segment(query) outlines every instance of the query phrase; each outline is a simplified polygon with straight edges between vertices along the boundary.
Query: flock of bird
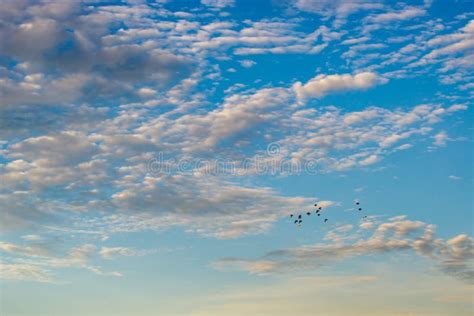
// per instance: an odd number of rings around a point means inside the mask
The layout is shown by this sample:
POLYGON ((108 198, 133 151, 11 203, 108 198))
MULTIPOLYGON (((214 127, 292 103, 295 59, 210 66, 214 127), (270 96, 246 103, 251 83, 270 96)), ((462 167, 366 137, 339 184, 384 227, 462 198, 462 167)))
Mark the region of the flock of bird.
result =
MULTIPOLYGON (((308 216, 314 214, 320 217, 323 209, 322 206, 318 206, 318 203, 315 203, 314 206, 317 209, 313 212, 310 211, 306 212, 307 217, 308 216)), ((302 214, 298 214, 297 216, 293 214, 290 214, 290 218, 297 218, 294 220, 294 224, 296 224, 300 228, 303 221, 302 217, 304 216, 302 214)), ((360 201, 355 201, 356 208, 358 211, 362 211, 362 208, 360 204, 360 201)), ((328 220, 328 218, 324 218, 324 222, 325 224, 328 220)), ((367 219, 367 215, 363 217, 364 220, 367 219)))

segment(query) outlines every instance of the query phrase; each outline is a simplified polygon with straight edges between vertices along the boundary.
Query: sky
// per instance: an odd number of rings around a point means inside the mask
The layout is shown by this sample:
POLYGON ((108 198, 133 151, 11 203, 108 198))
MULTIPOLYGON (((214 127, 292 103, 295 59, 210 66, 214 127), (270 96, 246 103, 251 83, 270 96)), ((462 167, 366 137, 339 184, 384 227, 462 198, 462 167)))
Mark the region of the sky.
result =
POLYGON ((0 307, 1 315, 122 316, 135 315, 320 315, 411 316, 472 315, 474 308, 473 178, 474 8, 472 1, 349 1, 329 0, 63 1, 3 0, 0 9, 0 307), (295 225, 289 214, 302 214, 302 225, 295 225), (322 207, 322 216, 315 216, 315 203, 322 207))

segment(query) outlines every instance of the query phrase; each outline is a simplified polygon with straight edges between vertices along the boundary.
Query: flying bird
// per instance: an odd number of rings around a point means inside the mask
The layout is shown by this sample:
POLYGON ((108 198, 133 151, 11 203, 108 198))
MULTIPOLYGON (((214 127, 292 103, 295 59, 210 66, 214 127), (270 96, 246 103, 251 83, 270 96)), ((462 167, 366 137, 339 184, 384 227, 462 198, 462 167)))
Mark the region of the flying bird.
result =
MULTIPOLYGON (((307 212, 302 211, 302 213, 297 215, 295 214, 290 214, 290 218, 294 218, 294 224, 295 224, 300 228, 303 221, 302 220, 302 216, 306 213, 307 216, 310 216, 312 213, 312 211, 305 211, 307 212)), ((320 215, 321 217, 323 207, 322 206, 318 206, 318 203, 315 203, 314 206, 316 209, 313 213, 319 217, 320 215)), ((355 200, 354 202, 358 211, 362 211, 363 210, 361 206, 361 204, 359 200, 355 200)), ((369 219, 367 215, 366 215, 361 217, 364 221, 369 219)), ((328 222, 330 218, 324 218, 324 223, 328 222)))

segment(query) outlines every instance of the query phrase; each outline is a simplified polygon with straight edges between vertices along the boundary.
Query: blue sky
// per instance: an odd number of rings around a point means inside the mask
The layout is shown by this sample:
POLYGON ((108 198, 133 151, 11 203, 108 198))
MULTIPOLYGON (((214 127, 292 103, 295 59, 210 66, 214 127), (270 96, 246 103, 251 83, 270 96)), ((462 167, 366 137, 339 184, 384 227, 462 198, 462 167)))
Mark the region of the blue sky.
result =
POLYGON ((473 291, 473 111, 474 11, 470 1, 415 1, 411 2, 298 0, 286 1, 203 0, 199 1, 136 1, 5 1, 0 9, 0 312, 9 315, 471 315, 473 291), (305 216, 299 228, 288 215, 314 210, 315 201, 323 206, 323 216, 305 216), (356 211, 354 201, 360 201, 364 211, 356 211))

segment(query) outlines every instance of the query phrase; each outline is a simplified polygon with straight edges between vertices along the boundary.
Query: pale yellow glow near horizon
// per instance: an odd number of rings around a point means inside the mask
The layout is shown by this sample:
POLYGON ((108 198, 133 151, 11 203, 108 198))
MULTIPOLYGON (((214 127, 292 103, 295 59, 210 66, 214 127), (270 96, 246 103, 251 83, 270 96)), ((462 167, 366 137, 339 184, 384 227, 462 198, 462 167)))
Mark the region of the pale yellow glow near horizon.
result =
POLYGON ((247 315, 298 315, 345 316, 349 315, 380 316, 445 316, 449 315, 464 316, 472 315, 474 298, 474 287, 463 283, 448 276, 424 274, 419 275, 387 271, 385 275, 379 270, 376 275, 319 276, 309 277, 284 278, 270 285, 245 288, 238 288, 210 297, 208 301, 203 303, 203 307, 190 314, 194 316, 213 316, 224 315, 228 316, 247 315))

